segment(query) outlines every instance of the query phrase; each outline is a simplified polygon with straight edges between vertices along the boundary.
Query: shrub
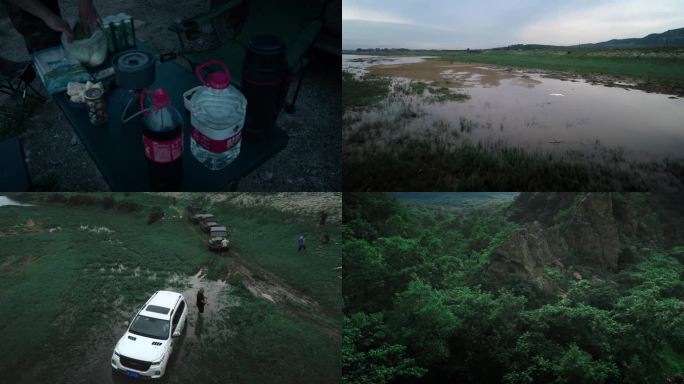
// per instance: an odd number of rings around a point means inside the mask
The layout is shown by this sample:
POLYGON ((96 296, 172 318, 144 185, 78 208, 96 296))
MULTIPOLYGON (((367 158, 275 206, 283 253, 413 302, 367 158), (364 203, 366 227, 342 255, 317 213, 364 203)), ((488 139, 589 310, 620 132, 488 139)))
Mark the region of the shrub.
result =
POLYGON ((94 204, 95 204, 96 200, 93 198, 87 195, 75 195, 71 197, 66 201, 67 206, 68 205, 75 206, 90 206, 94 204))
POLYGON ((139 211, 141 208, 140 204, 123 201, 125 202, 120 202, 118 208, 122 211, 130 213, 139 211))
POLYGON ((161 219, 164 215, 163 211, 160 207, 156 206, 157 207, 153 207, 150 213, 147 223, 148 225, 156 222, 161 219))
POLYGON ((117 201, 113 198, 110 196, 103 198, 101 203, 103 209, 110 209, 116 206, 117 201))
POLYGON ((50 193, 52 194, 48 194, 48 196, 47 201, 53 203, 63 203, 67 201, 67 199, 64 195, 57 193, 50 193))

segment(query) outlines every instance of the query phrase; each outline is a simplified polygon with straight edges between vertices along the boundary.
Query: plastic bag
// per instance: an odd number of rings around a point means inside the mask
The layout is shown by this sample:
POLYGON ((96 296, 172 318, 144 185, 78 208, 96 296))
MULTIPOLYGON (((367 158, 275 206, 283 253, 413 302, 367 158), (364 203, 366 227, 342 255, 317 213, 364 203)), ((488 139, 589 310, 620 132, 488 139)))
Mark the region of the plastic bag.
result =
POLYGON ((68 82, 85 82, 93 78, 78 61, 66 52, 64 48, 60 46, 52 47, 36 52, 32 56, 32 60, 38 74, 49 94, 52 94, 66 90, 68 82))
POLYGON ((62 34, 61 39, 62 44, 66 50, 68 52, 82 64, 91 67, 95 67, 101 64, 106 60, 107 54, 107 38, 104 32, 97 27, 88 38, 78 40, 74 40, 70 43, 67 42, 66 34, 62 34))

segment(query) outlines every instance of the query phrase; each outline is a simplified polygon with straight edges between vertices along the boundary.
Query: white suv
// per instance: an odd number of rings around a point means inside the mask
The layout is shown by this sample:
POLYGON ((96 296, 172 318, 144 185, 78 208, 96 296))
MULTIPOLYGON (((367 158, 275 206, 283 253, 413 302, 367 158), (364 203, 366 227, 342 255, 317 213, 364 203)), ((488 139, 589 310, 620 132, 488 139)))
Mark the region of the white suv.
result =
POLYGON ((168 361, 173 350, 174 338, 180 336, 185 326, 187 311, 187 306, 183 296, 179 293, 168 291, 156 291, 135 316, 126 332, 115 347, 111 362, 112 368, 134 378, 146 377, 151 378, 159 378, 164 375, 168 361))

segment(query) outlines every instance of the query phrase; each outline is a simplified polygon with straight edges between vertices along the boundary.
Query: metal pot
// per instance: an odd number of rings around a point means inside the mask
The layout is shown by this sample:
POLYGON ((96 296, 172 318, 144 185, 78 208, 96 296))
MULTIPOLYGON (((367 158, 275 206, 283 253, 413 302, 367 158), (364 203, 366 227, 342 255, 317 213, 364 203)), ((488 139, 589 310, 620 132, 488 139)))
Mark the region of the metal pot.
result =
POLYGON ((113 57, 112 62, 118 87, 130 91, 132 94, 124 109, 121 119, 124 124, 139 114, 137 112, 127 117, 129 108, 133 102, 139 100, 139 95, 141 91, 148 88, 155 80, 155 66, 157 59, 161 63, 177 58, 177 55, 173 52, 165 53, 157 56, 148 51, 140 49, 131 49, 119 53, 113 57))
POLYGON ((114 56, 112 63, 115 73, 116 80, 119 86, 124 89, 135 90, 141 90, 150 86, 155 81, 155 64, 156 60, 153 54, 144 50, 135 49, 122 52, 114 56))

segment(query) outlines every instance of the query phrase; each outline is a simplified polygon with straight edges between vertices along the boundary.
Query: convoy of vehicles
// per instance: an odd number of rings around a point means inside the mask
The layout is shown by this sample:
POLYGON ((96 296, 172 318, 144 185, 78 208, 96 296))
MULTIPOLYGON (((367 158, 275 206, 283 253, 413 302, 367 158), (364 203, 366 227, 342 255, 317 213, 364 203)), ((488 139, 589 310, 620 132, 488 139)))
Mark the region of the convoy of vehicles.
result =
POLYGON ((219 224, 218 219, 212 214, 206 213, 198 205, 190 205, 187 209, 187 215, 189 220, 194 223, 199 224, 201 230, 207 233, 209 237, 207 242, 209 250, 220 253, 229 250, 230 244, 228 237, 228 232, 226 227, 219 224))
POLYGON ((199 220, 199 225, 202 231, 205 232, 209 233, 210 228, 217 226, 219 226, 219 223, 218 223, 216 218, 213 217, 213 214, 212 217, 204 218, 199 220))

